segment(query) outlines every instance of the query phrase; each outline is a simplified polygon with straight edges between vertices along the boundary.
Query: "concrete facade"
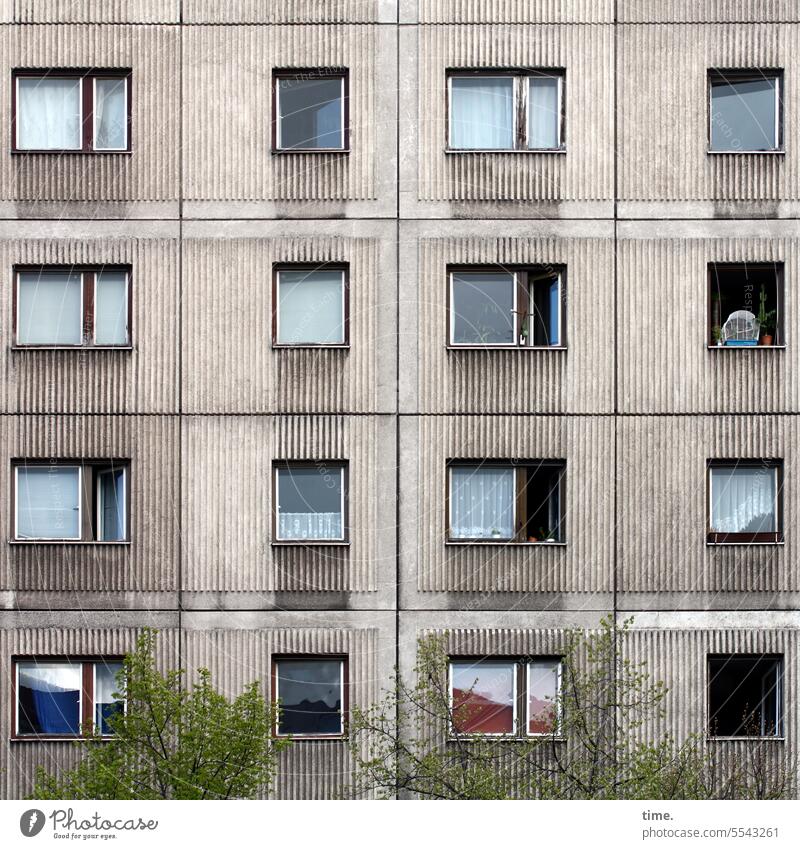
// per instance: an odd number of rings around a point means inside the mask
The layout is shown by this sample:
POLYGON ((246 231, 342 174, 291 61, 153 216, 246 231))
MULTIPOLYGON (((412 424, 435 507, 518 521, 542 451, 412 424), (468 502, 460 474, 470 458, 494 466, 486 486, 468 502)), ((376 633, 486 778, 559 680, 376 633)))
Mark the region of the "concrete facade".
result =
MULTIPOLYGON (((800 523, 800 459, 794 454, 800 398, 797 291, 800 197, 800 9, 794 0, 182 0, 0 0, 0 137, 7 141, 0 158, 0 316, 0 516, 5 523, 0 577, 0 795, 13 799, 28 794, 36 765, 68 765, 73 755, 69 742, 10 741, 12 656, 124 654, 144 624, 162 629, 161 664, 208 667, 228 694, 259 678, 268 694, 273 654, 347 654, 352 700, 365 705, 378 697, 396 665, 410 672, 418 635, 448 629, 455 654, 556 654, 565 628, 594 628, 603 615, 635 619, 625 650, 671 686, 665 725, 676 734, 703 730, 707 708, 705 657, 714 651, 773 652, 784 655, 786 728, 775 750, 797 753, 800 585, 794 536, 800 523), (11 72, 18 67, 103 67, 133 69, 132 153, 118 156, 11 154, 11 72), (15 264, 130 264, 134 282, 132 351, 25 351, 12 348, 12 269, 15 264), (567 533, 564 545, 454 545, 445 542, 445 463, 455 458, 564 458, 567 533), (446 68, 483 66, 566 68, 566 153, 446 154, 446 68), (118 546, 11 543, 11 461, 18 458, 127 458, 131 464, 131 541, 118 546), (567 350, 447 350, 446 268, 471 264, 552 264, 567 268, 567 350), (715 456, 783 459, 785 545, 712 548, 706 545, 705 462, 715 456), (785 277, 785 349, 740 351, 707 349, 706 299, 709 262, 783 262, 785 277), (271 344, 272 269, 275 262, 347 262, 350 270, 350 347, 342 350, 274 349, 271 344), (706 152, 707 68, 783 68, 786 154, 711 156, 706 152), (348 67, 352 134, 349 154, 271 153, 272 68, 348 67), (350 545, 273 546, 271 464, 286 459, 348 462, 350 545)), ((345 742, 299 742, 284 755, 274 796, 322 799, 342 793, 349 765, 345 742)))

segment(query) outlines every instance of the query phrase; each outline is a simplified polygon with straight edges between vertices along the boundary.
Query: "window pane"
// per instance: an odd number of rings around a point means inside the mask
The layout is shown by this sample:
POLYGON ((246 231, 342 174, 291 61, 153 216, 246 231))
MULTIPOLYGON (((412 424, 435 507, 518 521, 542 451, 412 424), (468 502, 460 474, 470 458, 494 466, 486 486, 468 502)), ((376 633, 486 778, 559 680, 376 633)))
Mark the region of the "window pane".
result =
POLYGON ((17 145, 19 149, 45 150, 49 149, 62 150, 81 148, 81 137, 80 80, 48 77, 18 77, 17 128, 17 145))
POLYGON ((559 131, 560 119, 558 91, 559 79, 550 77, 530 77, 529 85, 528 147, 532 149, 551 149, 559 147, 559 131))
POLYGON ((125 475, 122 469, 101 471, 98 476, 99 508, 99 521, 100 525, 98 539, 105 541, 124 540, 126 532, 125 525, 125 475))
POLYGON ((286 149, 343 148, 343 78, 325 79, 279 79, 278 84, 280 123, 279 147, 286 149))
POLYGON ((95 149, 109 149, 124 150, 127 146, 127 130, 126 79, 95 79, 94 128, 95 133, 94 144, 95 149))
POLYGON ((539 734, 550 733, 554 730, 556 722, 556 702, 559 684, 558 680, 560 664, 557 660, 532 661, 528 666, 528 734, 539 734))
POLYGON ((19 344, 40 345, 79 345, 82 341, 82 274, 66 272, 37 272, 19 272, 18 279, 18 317, 17 335, 19 344))
POLYGON ((342 468, 313 467, 278 468, 278 539, 326 539, 337 540, 343 538, 342 503, 342 468))
POLYGON ((711 150, 732 151, 759 151, 776 149, 776 89, 778 82, 776 78, 758 80, 742 81, 731 80, 726 82, 714 81, 711 87, 711 150))
POLYGON ((283 344, 341 344, 345 341, 343 307, 344 275, 342 271, 321 271, 282 271, 278 273, 278 343, 283 344))
POLYGON ((712 502, 711 531, 719 533, 748 533, 773 532, 778 530, 775 508, 776 486, 776 469, 772 467, 728 467, 722 468, 712 468, 712 502))
POLYGON ((514 149, 513 88, 513 79, 509 77, 451 77, 450 146, 455 149, 514 149))
POLYGON ((17 538, 80 539, 80 516, 79 469, 54 466, 17 467, 17 538))
POLYGON ((452 276, 452 343, 457 344, 513 344, 516 340, 516 318, 514 312, 514 298, 515 276, 509 273, 454 272, 452 276))
POLYGON ((278 731, 282 734, 342 734, 342 663, 338 660, 305 659, 277 662, 280 709, 278 731))
POLYGON ((118 682, 118 677, 122 669, 122 663, 114 663, 96 662, 94 666, 94 701, 94 721, 101 734, 110 734, 111 730, 108 721, 114 714, 124 709, 124 704, 122 700, 113 699, 113 694, 119 692, 121 688, 118 682))
POLYGON ((18 664, 18 734, 78 734, 80 730, 80 699, 82 676, 81 664, 24 662, 18 664))
POLYGON ((514 534, 514 488, 515 474, 513 469, 466 467, 452 467, 451 472, 451 538, 488 538, 511 539, 514 534))
POLYGON ((96 279, 95 310, 95 345, 124 345, 128 343, 128 304, 127 273, 123 271, 105 271, 97 274, 96 279))
POLYGON ((709 678, 708 688, 710 732, 711 736, 778 736, 783 733, 781 711, 782 666, 780 658, 742 655, 728 655, 717 657, 710 657, 708 666, 709 678))
POLYGON ((459 662, 451 664, 453 721, 456 730, 465 733, 509 734, 514 732, 514 686, 515 664, 487 661, 459 662))

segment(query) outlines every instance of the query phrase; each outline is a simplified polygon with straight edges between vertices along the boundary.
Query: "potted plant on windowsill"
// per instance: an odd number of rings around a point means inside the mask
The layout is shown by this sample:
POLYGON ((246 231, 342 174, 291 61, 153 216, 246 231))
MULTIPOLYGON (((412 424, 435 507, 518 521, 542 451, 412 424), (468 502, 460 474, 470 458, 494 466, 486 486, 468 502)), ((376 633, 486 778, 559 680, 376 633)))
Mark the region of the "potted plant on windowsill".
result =
POLYGON ((774 333, 776 325, 776 310, 767 311, 766 308, 767 295, 763 284, 760 289, 759 304, 759 310, 757 319, 759 326, 759 344, 763 346, 772 346, 774 343, 774 333))
POLYGON ((722 329, 720 325, 715 325, 712 329, 712 334, 714 342, 716 346, 724 346, 724 342, 722 338, 722 329))
POLYGON ((557 541, 551 530, 543 527, 539 529, 540 535, 541 540, 545 542, 555 542, 557 541))
POLYGON ((494 539, 501 539, 502 537, 501 531, 497 528, 492 528, 491 533, 491 537, 494 539))

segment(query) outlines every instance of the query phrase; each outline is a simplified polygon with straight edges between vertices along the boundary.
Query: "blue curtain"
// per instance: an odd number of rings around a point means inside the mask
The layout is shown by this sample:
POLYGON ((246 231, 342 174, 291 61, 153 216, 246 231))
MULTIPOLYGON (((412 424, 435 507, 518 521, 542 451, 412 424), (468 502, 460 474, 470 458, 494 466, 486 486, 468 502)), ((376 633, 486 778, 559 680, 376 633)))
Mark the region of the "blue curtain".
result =
POLYGON ((38 690, 20 686, 20 704, 30 706, 27 711, 23 708, 20 726, 21 733, 52 734, 78 734, 80 730, 79 707, 80 694, 78 690, 60 691, 52 690, 48 691, 38 690))

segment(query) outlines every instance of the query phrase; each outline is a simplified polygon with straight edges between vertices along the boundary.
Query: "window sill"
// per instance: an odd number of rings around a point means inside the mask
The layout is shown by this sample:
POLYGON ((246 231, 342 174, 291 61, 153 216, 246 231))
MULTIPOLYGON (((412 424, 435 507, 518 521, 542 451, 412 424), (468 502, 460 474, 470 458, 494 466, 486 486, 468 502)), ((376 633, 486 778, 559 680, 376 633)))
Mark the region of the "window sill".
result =
POLYGON ((472 733, 466 732, 458 738, 449 733, 447 739, 447 743, 454 743, 460 741, 479 741, 487 739, 498 740, 504 740, 510 743, 526 742, 535 740, 546 741, 557 743, 566 743, 566 737, 557 735, 555 736, 548 734, 531 734, 527 735, 513 734, 472 733))
POLYGON ((706 742, 713 742, 751 741, 781 743, 785 742, 785 736, 755 736, 751 735, 745 736, 714 736, 706 735, 706 742))
POLYGON ((67 155, 86 156, 107 156, 112 155, 132 156, 132 150, 88 150, 66 149, 11 149, 12 156, 37 155, 50 155, 63 156, 67 155))
POLYGON ((273 540, 270 542, 271 546, 276 547, 348 547, 352 544, 348 541, 326 540, 315 540, 273 540))
POLYGON ((314 742, 321 742, 325 741, 338 742, 346 742, 348 739, 347 735, 342 734, 334 735, 308 735, 286 734, 275 734, 273 738, 280 740, 289 740, 303 742, 309 741, 314 742))
POLYGON ((482 540, 468 540, 448 539, 444 541, 446 546, 494 546, 517 547, 567 547, 567 542, 551 541, 538 541, 534 542, 510 540, 496 540, 492 539, 482 540))
POLYGON ((8 347, 12 351, 74 351, 78 352, 89 351, 134 351, 134 345, 105 346, 99 345, 21 345, 13 344, 8 347))
POLYGON ((566 351, 568 346, 540 346, 518 345, 511 344, 507 345, 468 345, 449 344, 445 347, 449 351, 499 351, 503 350, 510 351, 566 351))
POLYGON ((760 151, 752 150, 743 150, 739 151, 733 150, 714 150, 707 147, 706 154, 713 156, 723 156, 728 155, 739 156, 743 155, 768 156, 785 156, 786 152, 785 149, 765 150, 760 151))
MULTIPOLYGON (((72 743, 79 741, 98 738, 91 738, 81 735, 18 735, 9 737, 9 743, 30 743, 53 742, 61 742, 72 743)), ((113 735, 104 735, 99 738, 102 741, 109 741, 113 739, 113 735)))
POLYGON ((715 345, 707 344, 707 350, 731 350, 735 351, 750 350, 785 350, 787 346, 785 344, 775 345, 715 345))
POLYGON ((563 155, 567 153, 566 148, 525 149, 457 149, 446 147, 444 151, 447 155, 480 154, 500 154, 529 155, 548 154, 563 155))
POLYGON ((273 343, 271 347, 276 350, 293 350, 297 349, 310 350, 349 350, 351 346, 349 343, 340 344, 308 343, 291 344, 281 343, 273 343))
POLYGON ((785 545, 785 540, 769 541, 722 541, 716 542, 708 540, 706 542, 706 546, 713 548, 727 546, 744 546, 748 547, 755 546, 765 546, 780 547, 785 545))
POLYGON ((272 148, 271 153, 274 155, 298 154, 302 155, 309 154, 351 154, 351 148, 316 148, 292 149, 272 148))
POLYGON ((82 545, 95 546, 131 546, 131 540, 86 540, 64 539, 20 539, 10 538, 7 543, 14 546, 37 545, 59 545, 78 546, 82 545))

